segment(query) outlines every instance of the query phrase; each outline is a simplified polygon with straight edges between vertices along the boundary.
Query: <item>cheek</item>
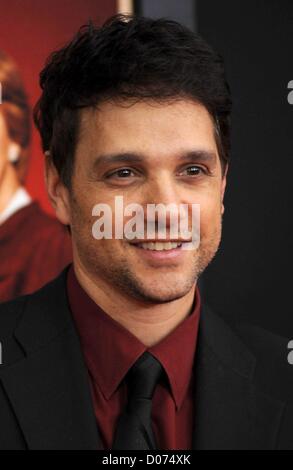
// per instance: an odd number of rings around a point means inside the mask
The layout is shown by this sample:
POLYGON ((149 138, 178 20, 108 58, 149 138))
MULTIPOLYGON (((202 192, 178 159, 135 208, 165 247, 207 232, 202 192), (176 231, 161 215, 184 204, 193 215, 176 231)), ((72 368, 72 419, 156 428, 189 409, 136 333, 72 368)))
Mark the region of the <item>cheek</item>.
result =
POLYGON ((2 178, 4 174, 5 170, 5 169, 7 165, 6 159, 2 158, 2 155, 0 155, 0 183, 1 185, 2 178))
POLYGON ((220 198, 215 198, 208 200, 203 201, 200 206, 200 225, 202 235, 213 233, 219 229, 221 225, 221 202, 220 198))
POLYGON ((0 172, 1 174, 5 166, 8 162, 7 155, 7 147, 6 142, 1 133, 0 131, 0 172))
POLYGON ((85 240, 86 243, 90 242, 92 237, 91 230, 94 220, 91 214, 92 209, 83 195, 79 195, 76 191, 74 195, 70 201, 70 217, 71 221, 72 237, 78 242, 79 241, 85 240))
MULTIPOLYGON (((103 239, 99 239, 95 238, 93 232, 97 234, 97 237, 101 232, 103 233, 112 227, 112 237, 114 234, 113 230, 112 217, 108 217, 107 213, 100 213, 100 215, 92 215, 93 209, 98 203, 99 199, 93 195, 84 193, 81 197, 75 198, 71 205, 72 234, 78 244, 83 247, 83 249, 91 251, 94 253, 100 253, 109 252, 116 248, 115 242, 119 244, 119 240, 103 239), (105 225, 100 226, 99 221, 105 222, 105 225)), ((112 213, 114 213, 114 209, 109 205, 112 209, 112 213)))
POLYGON ((1 181, 1 177, 4 169, 4 161, 0 152, 0 179, 1 181))

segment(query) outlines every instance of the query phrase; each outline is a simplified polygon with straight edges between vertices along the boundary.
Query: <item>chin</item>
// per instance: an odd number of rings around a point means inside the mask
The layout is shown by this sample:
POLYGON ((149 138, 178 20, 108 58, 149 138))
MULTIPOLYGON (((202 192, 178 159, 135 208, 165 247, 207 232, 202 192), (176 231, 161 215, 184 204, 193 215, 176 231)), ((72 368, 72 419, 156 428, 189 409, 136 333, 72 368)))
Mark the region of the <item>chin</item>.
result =
POLYGON ((180 289, 179 290, 178 285, 173 289, 169 287, 168 289, 161 289, 157 286, 153 289, 150 287, 142 289, 140 293, 142 298, 146 301, 153 303, 168 303, 182 298, 187 295, 190 291, 193 285, 185 286, 180 289))

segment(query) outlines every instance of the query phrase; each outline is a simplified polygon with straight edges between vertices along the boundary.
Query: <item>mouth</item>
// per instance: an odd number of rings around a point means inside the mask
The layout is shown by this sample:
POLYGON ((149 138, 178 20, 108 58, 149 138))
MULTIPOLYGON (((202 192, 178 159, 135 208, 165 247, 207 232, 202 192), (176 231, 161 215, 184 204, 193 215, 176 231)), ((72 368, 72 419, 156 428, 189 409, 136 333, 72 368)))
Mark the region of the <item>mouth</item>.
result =
POLYGON ((143 242, 129 243, 137 248, 144 249, 144 250, 161 251, 168 251, 176 249, 182 247, 183 243, 182 241, 146 241, 148 242, 143 242))
POLYGON ((139 252, 139 256, 145 259, 150 261, 154 261, 157 263, 164 263, 181 261, 184 259, 186 259, 184 254, 189 245, 192 250, 192 242, 188 241, 176 240, 165 240, 163 241, 159 240, 153 241, 142 241, 128 242, 130 246, 137 250, 139 252))

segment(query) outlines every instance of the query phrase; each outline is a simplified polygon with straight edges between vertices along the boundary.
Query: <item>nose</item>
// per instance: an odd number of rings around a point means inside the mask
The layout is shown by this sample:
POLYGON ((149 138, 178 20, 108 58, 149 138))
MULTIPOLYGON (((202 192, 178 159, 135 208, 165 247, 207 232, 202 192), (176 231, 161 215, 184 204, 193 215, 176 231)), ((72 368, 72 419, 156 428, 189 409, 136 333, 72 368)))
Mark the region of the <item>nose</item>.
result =
POLYGON ((153 225, 153 230, 160 232, 162 228, 160 225, 161 222, 165 226, 167 230, 171 231, 173 225, 174 227, 174 233, 178 231, 176 227, 180 216, 183 216, 181 208, 179 212, 180 206, 183 202, 178 186, 173 178, 166 173, 163 172, 152 178, 149 182, 144 195, 144 201, 147 209, 144 211, 145 217, 145 222, 147 222, 149 227, 153 225))
POLYGON ((159 172, 156 176, 152 177, 148 184, 145 194, 145 203, 152 204, 162 204, 166 205, 171 204, 180 204, 180 196, 176 182, 173 177, 166 172, 159 172))

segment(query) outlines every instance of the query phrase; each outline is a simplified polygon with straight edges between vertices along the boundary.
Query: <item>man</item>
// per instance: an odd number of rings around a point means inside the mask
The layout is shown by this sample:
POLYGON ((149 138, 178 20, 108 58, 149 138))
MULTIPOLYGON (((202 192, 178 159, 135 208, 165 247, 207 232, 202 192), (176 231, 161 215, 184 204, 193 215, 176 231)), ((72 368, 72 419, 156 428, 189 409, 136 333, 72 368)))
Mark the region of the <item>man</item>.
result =
POLYGON ((0 402, 0 447, 6 449, 267 449, 292 448, 292 374, 287 357, 287 340, 248 326, 230 328, 201 298, 197 280, 219 248, 229 153, 229 119, 231 103, 221 59, 202 39, 184 27, 170 20, 117 16, 109 19, 101 28, 87 26, 64 48, 52 55, 41 75, 42 95, 36 108, 35 119, 41 134, 46 160, 46 180, 49 196, 59 220, 72 229, 73 263, 56 279, 37 292, 0 306, 0 323, 2 354, 0 402), (151 204, 186 208, 192 238, 170 235, 175 225, 170 212, 166 216, 166 238, 162 237, 158 214, 149 221, 146 209, 151 204), (122 213, 116 204, 117 198, 123 198, 124 207, 143 207, 143 232, 132 238, 129 234, 131 210, 122 213), (117 217, 124 227, 122 237, 116 225, 110 237, 105 235, 106 228, 117 217), (144 227, 151 221, 156 235, 148 236, 144 227), (195 228, 191 208, 200 206, 200 218, 195 217, 195 228), (200 243, 192 237, 200 227, 200 243))
POLYGON ((31 293, 53 279, 72 260, 70 237, 64 226, 52 217, 42 211, 37 201, 33 201, 24 186, 25 177, 27 172, 30 148, 30 125, 31 113, 24 87, 19 71, 13 60, 0 50, 0 74, 1 92, 0 115, 0 260, 0 302, 12 299, 21 295, 31 293))

